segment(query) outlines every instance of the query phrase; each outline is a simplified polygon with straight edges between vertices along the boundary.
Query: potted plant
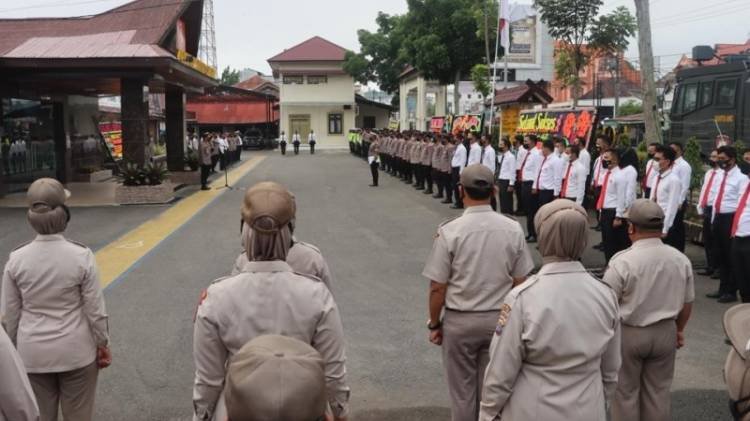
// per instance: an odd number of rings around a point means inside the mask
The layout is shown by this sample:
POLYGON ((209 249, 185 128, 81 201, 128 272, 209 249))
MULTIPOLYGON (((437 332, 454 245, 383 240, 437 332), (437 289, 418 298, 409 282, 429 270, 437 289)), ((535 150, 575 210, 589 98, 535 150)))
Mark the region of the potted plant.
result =
POLYGON ((126 163, 118 175, 118 179, 121 183, 116 189, 115 194, 117 203, 122 204, 159 204, 168 203, 174 199, 174 189, 171 182, 167 179, 168 173, 166 166, 162 163, 150 163, 144 166, 140 166, 133 163, 126 163))

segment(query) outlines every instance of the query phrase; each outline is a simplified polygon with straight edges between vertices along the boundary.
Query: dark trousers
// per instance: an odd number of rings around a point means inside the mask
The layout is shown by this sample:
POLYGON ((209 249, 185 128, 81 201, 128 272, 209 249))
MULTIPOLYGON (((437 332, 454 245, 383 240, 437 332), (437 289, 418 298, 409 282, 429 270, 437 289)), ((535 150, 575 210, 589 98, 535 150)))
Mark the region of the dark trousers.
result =
POLYGON ((201 172, 201 186, 206 188, 207 184, 208 178, 211 171, 211 166, 209 165, 202 165, 200 166, 201 172))
POLYGON ((460 197, 458 186, 460 181, 460 167, 451 167, 451 180, 450 191, 452 191, 454 196, 454 204, 459 207, 463 207, 463 203, 460 197))
POLYGON ((415 163, 416 164, 412 164, 415 170, 415 181, 414 185, 418 187, 422 186, 423 188, 424 182, 424 176, 423 174, 424 168, 421 164, 415 163))
POLYGON ((621 226, 615 228, 613 225, 616 215, 616 209, 602 209, 601 212, 600 223, 602 230, 602 237, 604 248, 605 259, 608 264, 610 259, 617 253, 630 247, 631 243, 627 234, 627 224, 624 220, 621 226))
POLYGON ((220 170, 224 171, 227 167, 227 153, 223 153, 219 155, 220 170))
POLYGON ((712 216, 712 206, 709 206, 704 209, 703 218, 702 234, 704 251, 706 258, 706 266, 708 271, 715 271, 718 267, 715 256, 714 251, 715 246, 711 220, 712 216))
POLYGON ((444 184, 442 173, 439 171, 433 168, 432 171, 431 178, 432 178, 435 185, 436 190, 436 196, 441 198, 443 197, 444 187, 443 182, 444 184))
MULTIPOLYGON (((588 190, 588 186, 591 186, 591 182, 593 178, 593 174, 590 173, 587 177, 585 186, 586 192, 584 193, 584 197, 582 205, 585 209, 591 209, 595 208, 596 203, 590 203, 591 201, 591 196, 587 194, 588 190)), ((592 199, 596 200, 596 196, 592 199)))
MULTIPOLYGON (((600 196, 601 194, 601 187, 594 187, 593 192, 593 204, 592 209, 596 209, 597 204, 600 196)), ((601 226, 601 212, 597 211, 597 226, 601 226)))
POLYGON ((732 273, 739 289, 741 299, 743 303, 750 303, 750 235, 743 237, 735 237, 732 242, 731 248, 732 252, 732 273))
POLYGON ((539 190, 538 193, 538 202, 537 209, 540 208, 548 203, 552 202, 555 198, 553 190, 539 190))
POLYGON ((522 212, 524 208, 522 198, 522 189, 521 172, 517 170, 517 176, 516 181, 514 185, 515 193, 516 205, 516 212, 522 212))
POLYGON ((281 154, 284 155, 286 154, 286 150, 287 144, 286 142, 281 142, 280 145, 281 154))
POLYGON ((316 142, 310 142, 309 145, 310 149, 310 153, 313 154, 315 153, 315 148, 316 142))
POLYGON ((685 209, 687 205, 683 204, 677 211, 673 224, 664 240, 664 243, 669 245, 684 253, 685 247, 685 232, 684 219, 685 209))
POLYGON ((644 198, 650 198, 651 190, 651 188, 647 187, 644 190, 644 198))
POLYGON ((299 149, 300 145, 299 143, 293 143, 294 153, 296 155, 300 154, 299 153, 299 149))
MULTIPOLYGON (((715 246, 715 253, 720 274, 720 279, 719 294, 725 294, 736 295, 737 289, 737 284, 732 273, 732 247, 731 228, 734 216, 734 213, 726 213, 716 215, 712 224, 715 246)), ((743 258, 747 259, 747 255, 743 258)))
POLYGON ((536 237, 536 233, 533 220, 537 210, 538 195, 532 194, 533 181, 523 181, 521 187, 522 191, 521 195, 522 199, 523 207, 526 217, 527 234, 532 237, 536 237))
POLYGON ((426 186, 427 191, 432 192, 433 192, 433 186, 434 182, 433 177, 433 170, 431 166, 424 166, 424 174, 426 186))
POLYGON ((219 161, 219 156, 218 154, 216 155, 212 155, 211 158, 211 163, 212 161, 211 168, 211 172, 215 172, 216 165, 219 161))
POLYGON ((374 186, 378 186, 379 172, 379 166, 378 162, 374 161, 370 164, 371 173, 372 177, 372 183, 374 186))
POLYGON ((508 191, 510 185, 510 181, 501 179, 499 182, 499 197, 500 209, 501 213, 508 214, 513 213, 513 192, 508 191))

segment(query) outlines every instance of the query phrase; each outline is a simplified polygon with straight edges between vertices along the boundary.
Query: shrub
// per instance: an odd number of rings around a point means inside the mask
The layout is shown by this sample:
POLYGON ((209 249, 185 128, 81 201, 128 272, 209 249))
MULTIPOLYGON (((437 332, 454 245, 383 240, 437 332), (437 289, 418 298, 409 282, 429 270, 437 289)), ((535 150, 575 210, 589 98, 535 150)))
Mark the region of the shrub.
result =
POLYGON ((690 188, 693 189, 700 189, 705 172, 704 161, 701 155, 701 148, 699 142, 695 137, 691 137, 687 142, 685 146, 684 159, 689 163, 692 168, 692 174, 690 188))
POLYGON ((125 186, 139 186, 152 185, 150 186, 160 185, 164 182, 168 174, 165 164, 161 163, 148 164, 145 166, 140 166, 133 163, 126 163, 117 176, 120 182, 125 186))

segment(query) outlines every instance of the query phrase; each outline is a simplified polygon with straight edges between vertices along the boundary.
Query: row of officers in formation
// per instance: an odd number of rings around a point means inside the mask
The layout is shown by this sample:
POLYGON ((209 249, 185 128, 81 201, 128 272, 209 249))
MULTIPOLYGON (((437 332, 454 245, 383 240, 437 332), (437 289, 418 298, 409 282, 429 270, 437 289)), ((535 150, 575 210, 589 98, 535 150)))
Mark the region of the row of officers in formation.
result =
MULTIPOLYGON (((479 163, 461 169, 457 192, 465 208, 463 215, 439 225, 422 275, 430 282, 427 289, 428 339, 441 347, 454 420, 604 420, 609 412, 614 420, 670 420, 670 393, 676 350, 685 344, 685 332, 694 299, 692 265, 682 253, 662 242, 665 213, 654 200, 635 199, 622 216, 632 246, 612 257, 602 282, 590 276, 579 261, 587 245, 588 217, 584 208, 571 200, 553 200, 538 209, 533 220, 544 265, 536 274, 522 226, 516 221, 492 210, 491 201, 496 194, 495 173, 479 163)), ((246 190, 240 210, 242 250, 230 276, 215 280, 200 296, 193 327, 193 419, 203 421, 278 421, 347 420, 350 412, 344 333, 329 268, 319 249, 295 238, 297 203, 294 195, 278 183, 262 182, 246 190)), ((40 179, 28 189, 28 221, 39 236, 13 251, 4 269, 0 303, 3 327, 0 331, 0 420, 56 420, 60 411, 66 420, 92 420, 98 371, 112 363, 108 320, 93 252, 63 236, 71 215, 65 204, 69 193, 54 179, 40 179)), ((747 404, 737 397, 736 409, 745 411, 747 404)))
MULTIPOLYGON (((572 142, 556 137, 542 141, 534 135, 516 135, 514 144, 506 137, 500 139, 497 152, 486 135, 453 135, 416 132, 403 133, 387 131, 376 133, 368 130, 363 136, 369 144, 369 161, 373 178, 372 186, 377 186, 380 168, 420 190, 458 209, 464 206, 458 191, 460 175, 466 167, 475 164, 483 165, 492 172, 499 192, 491 197, 491 208, 505 214, 526 215, 526 241, 537 241, 537 232, 533 222, 538 209, 557 198, 570 200, 596 213, 596 229, 601 231, 601 243, 593 246, 603 251, 607 263, 615 254, 631 246, 624 215, 639 196, 655 202, 665 212, 662 241, 684 253, 686 244, 685 215, 690 204, 689 195, 693 169, 683 157, 683 146, 678 143, 648 145, 648 158, 643 173, 639 174, 639 160, 633 148, 614 148, 610 139, 606 135, 597 136, 595 146, 598 157, 593 161, 584 140, 580 138, 572 142)), ((736 302, 738 290, 743 302, 750 302, 750 213, 750 179, 740 169, 736 150, 730 146, 723 146, 712 151, 709 159, 710 169, 706 172, 695 207, 703 219, 703 236, 707 265, 703 275, 715 275, 721 279, 718 290, 707 295, 722 303, 736 302)))

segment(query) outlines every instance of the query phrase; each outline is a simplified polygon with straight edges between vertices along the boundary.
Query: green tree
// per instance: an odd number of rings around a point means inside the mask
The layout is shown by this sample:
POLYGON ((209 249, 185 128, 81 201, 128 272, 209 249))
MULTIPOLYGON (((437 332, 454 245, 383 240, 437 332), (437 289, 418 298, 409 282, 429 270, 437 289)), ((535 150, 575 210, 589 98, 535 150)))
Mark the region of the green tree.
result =
POLYGON ((223 85, 231 86, 236 84, 240 82, 240 72, 227 66, 222 72, 220 80, 220 83, 223 85))
POLYGON ((637 27, 635 18, 626 7, 620 6, 609 14, 600 16, 595 20, 591 28, 588 39, 590 48, 601 54, 608 55, 616 55, 622 53, 628 48, 630 40, 636 33, 637 27))
POLYGON ((475 90, 481 93, 485 98, 489 96, 492 90, 490 82, 487 77, 489 66, 482 64, 476 64, 471 70, 471 78, 473 82, 475 90))
POLYGON ((690 189, 692 190, 700 188, 705 172, 704 163, 701 153, 701 147, 696 137, 691 137, 687 142, 685 146, 684 159, 689 163, 692 168, 692 174, 690 184, 690 189))
POLYGON ((629 100, 621 105, 619 108, 618 116, 621 117, 638 114, 642 113, 643 111, 642 103, 633 100, 629 100))

